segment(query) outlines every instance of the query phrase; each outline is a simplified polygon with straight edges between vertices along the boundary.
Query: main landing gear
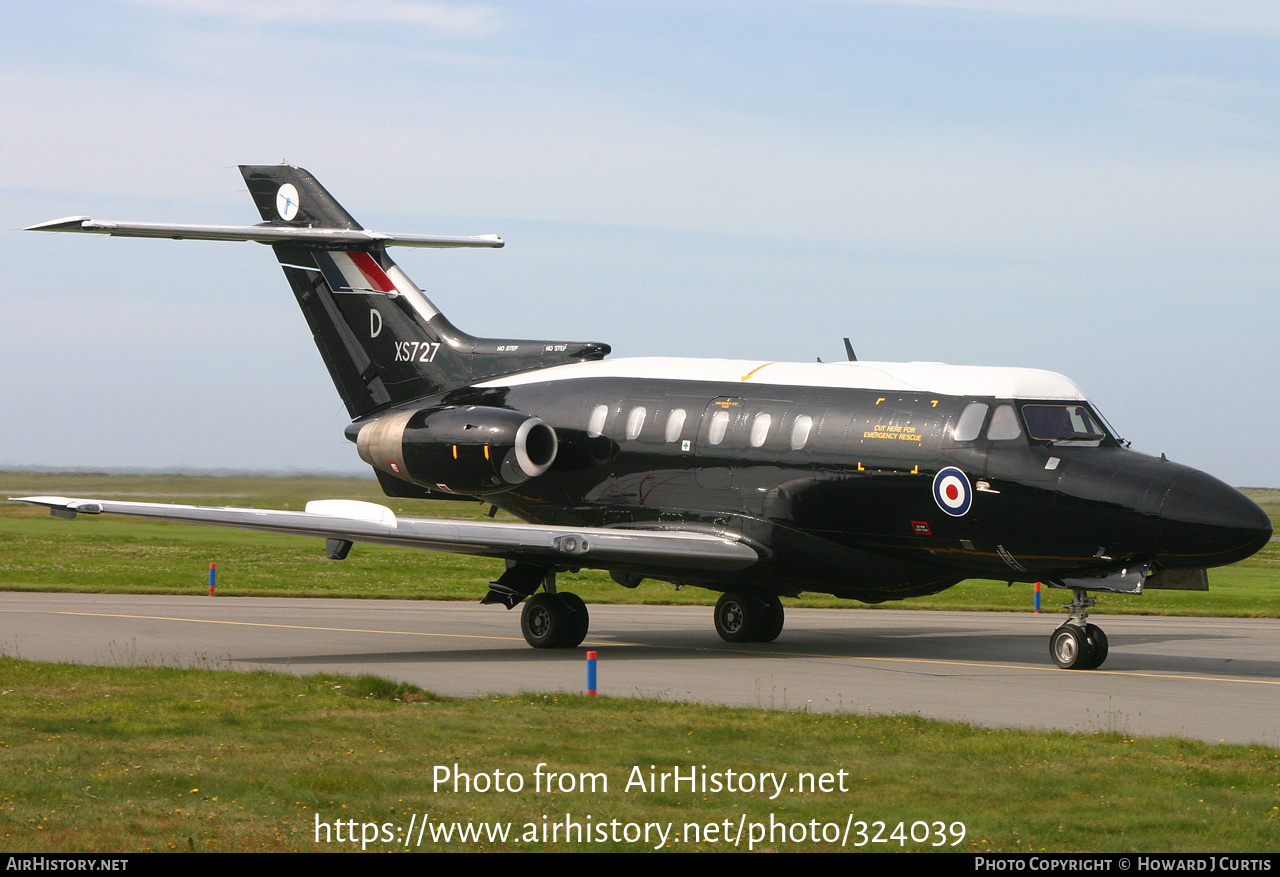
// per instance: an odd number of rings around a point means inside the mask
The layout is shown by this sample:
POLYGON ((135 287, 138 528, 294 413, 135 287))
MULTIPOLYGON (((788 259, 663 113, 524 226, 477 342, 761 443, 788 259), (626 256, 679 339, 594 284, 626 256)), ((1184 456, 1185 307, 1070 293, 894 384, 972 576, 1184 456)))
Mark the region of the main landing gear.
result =
POLYGON ((779 599, 772 595, 763 597, 733 593, 724 593, 716 604, 714 616, 716 631, 723 640, 733 643, 758 642, 773 642, 778 636, 784 627, 784 609, 779 599))
POLYGON ((528 563, 509 561, 506 570, 498 580, 490 583, 490 591, 481 602, 485 604, 498 603, 512 609, 523 601, 521 616, 521 629, 527 644, 538 649, 575 648, 585 639, 589 629, 589 613, 583 600, 574 593, 557 593, 554 570, 528 563), (540 587, 544 593, 536 593, 540 587))
POLYGON ((589 613, 583 600, 574 593, 544 593, 532 595, 525 601, 521 616, 521 630, 529 646, 542 649, 563 648, 575 648, 584 640, 589 628, 589 613))
POLYGON ((1089 670, 1099 668, 1108 655, 1108 640, 1101 628, 1087 622, 1087 609, 1096 603, 1083 588, 1073 588, 1073 601, 1063 605, 1071 614, 1071 618, 1051 634, 1050 655, 1060 668, 1089 670))

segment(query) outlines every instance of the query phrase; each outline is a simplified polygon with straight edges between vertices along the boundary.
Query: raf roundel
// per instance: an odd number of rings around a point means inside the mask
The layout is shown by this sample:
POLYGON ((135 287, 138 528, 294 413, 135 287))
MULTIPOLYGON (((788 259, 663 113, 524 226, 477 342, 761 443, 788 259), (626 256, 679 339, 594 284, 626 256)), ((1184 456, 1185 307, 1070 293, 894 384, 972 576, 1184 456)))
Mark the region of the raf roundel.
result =
POLYGON ((933 482, 933 496, 939 507, 946 513, 953 516, 963 516, 970 510, 972 499, 972 489, 966 475, 959 468, 947 467, 940 470, 936 475, 933 482))
POLYGON ((284 221, 292 221, 297 215, 299 208, 299 197, 298 192, 294 185, 287 183, 279 187, 276 198, 276 205, 278 214, 284 221))

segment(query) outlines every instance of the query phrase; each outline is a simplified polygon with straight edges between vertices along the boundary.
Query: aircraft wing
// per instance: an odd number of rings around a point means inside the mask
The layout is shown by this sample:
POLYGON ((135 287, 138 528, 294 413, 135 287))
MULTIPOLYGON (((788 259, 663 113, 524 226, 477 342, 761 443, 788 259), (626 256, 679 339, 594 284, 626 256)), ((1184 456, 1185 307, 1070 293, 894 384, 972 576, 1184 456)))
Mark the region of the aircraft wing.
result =
POLYGON ((400 546, 581 568, 633 570, 677 570, 703 572, 727 572, 748 568, 760 558, 758 550, 729 536, 691 530, 628 529, 549 526, 518 523, 466 521, 396 516, 390 509, 377 504, 346 500, 309 501, 304 512, 296 511, 133 502, 32 495, 11 500, 48 507, 54 516, 71 518, 79 514, 118 514, 173 521, 218 525, 339 540, 400 546))
POLYGON ((255 241, 261 243, 291 242, 326 246, 341 245, 355 248, 365 245, 432 247, 483 247, 500 248, 505 245, 499 235, 457 236, 390 234, 363 229, 298 227, 286 225, 229 226, 149 223, 126 221, 98 221, 86 216, 72 216, 40 223, 23 229, 29 231, 66 232, 102 234, 117 236, 181 239, 255 241))

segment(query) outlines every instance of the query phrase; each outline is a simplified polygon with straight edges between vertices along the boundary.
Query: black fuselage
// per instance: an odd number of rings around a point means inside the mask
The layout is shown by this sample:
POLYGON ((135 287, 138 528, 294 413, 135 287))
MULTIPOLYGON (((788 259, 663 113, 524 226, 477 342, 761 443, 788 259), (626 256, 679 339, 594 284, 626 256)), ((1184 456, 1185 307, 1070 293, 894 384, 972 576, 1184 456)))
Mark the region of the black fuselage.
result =
MULTIPOLYGON (((764 550, 761 564, 733 575, 674 575, 662 569, 630 572, 723 590, 757 589, 784 594, 810 590, 875 602, 933 593, 970 576, 1027 582, 1097 574, 1138 561, 1173 570, 1215 567, 1250 556, 1271 536, 1271 521, 1257 505, 1226 484, 1193 469, 1127 449, 1111 434, 1085 441, 1036 440, 1024 425, 1021 406, 1045 402, 860 389, 607 377, 467 388, 416 403, 507 408, 540 418, 555 429, 560 449, 549 472, 488 499, 526 521, 558 525, 707 529, 731 533, 764 550), (992 439, 994 413, 982 417, 975 437, 955 438, 964 410, 983 402, 991 413, 1006 404, 1018 413, 1018 436, 992 439), (959 469, 972 495, 960 514, 935 496, 938 473, 949 467, 959 469)), ((385 477, 391 493, 426 496, 408 485, 401 492, 385 477)))

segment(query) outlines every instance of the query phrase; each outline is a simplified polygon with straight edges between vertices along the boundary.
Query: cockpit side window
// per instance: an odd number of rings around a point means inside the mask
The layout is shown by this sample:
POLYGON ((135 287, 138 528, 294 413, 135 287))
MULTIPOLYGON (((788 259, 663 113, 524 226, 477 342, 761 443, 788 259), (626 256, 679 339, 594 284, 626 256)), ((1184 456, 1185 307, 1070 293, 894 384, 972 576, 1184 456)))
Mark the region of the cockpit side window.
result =
POLYGON ((972 402, 963 410, 952 431, 953 441, 964 442, 972 441, 978 438, 989 407, 986 403, 972 402))
POLYGON ((987 438, 991 440, 1010 440, 1019 438, 1023 433, 1015 411, 1011 404, 1006 403, 997 406, 992 416, 987 432, 987 438))
POLYGON ((1080 404, 1063 404, 1036 403, 1022 405, 1022 414, 1030 437, 1035 440, 1051 442, 1055 444, 1078 444, 1094 446, 1108 438, 1108 434, 1099 423, 1087 406, 1080 404))

